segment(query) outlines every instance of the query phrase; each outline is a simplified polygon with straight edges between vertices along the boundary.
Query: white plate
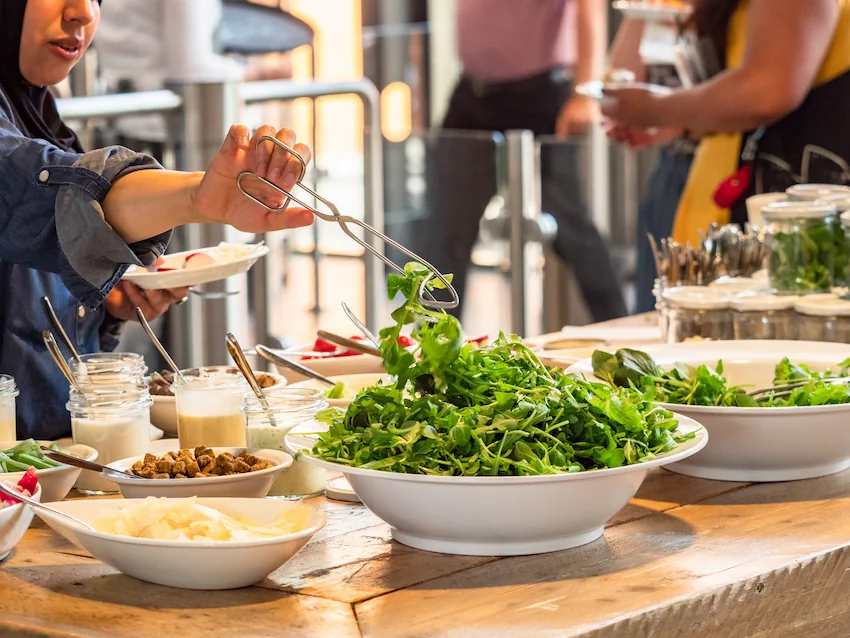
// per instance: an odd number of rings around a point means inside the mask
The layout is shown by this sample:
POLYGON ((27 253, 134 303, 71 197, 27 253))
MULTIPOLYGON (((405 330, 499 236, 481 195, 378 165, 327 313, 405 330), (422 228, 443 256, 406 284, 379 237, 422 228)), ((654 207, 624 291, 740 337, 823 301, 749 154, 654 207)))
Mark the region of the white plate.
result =
MULTIPOLYGON (((296 533, 260 541, 207 543, 186 541, 164 541, 133 538, 90 531, 62 517, 45 512, 38 514, 48 525, 78 547, 90 553, 99 560, 130 576, 152 583, 179 588, 203 590, 218 590, 245 587, 261 581, 291 558, 326 524, 324 512, 299 502, 277 500, 241 499, 199 499, 198 504, 212 507, 232 516, 243 517, 261 524, 269 523, 280 517, 283 512, 305 506, 312 510, 305 529, 296 533)), ((90 524, 105 513, 125 506, 128 502, 120 499, 88 500, 58 502, 53 507, 90 524)))
POLYGON ((186 256, 196 253, 215 253, 217 247, 185 251, 164 256, 165 263, 160 267, 175 267, 174 271, 160 272, 152 272, 146 269, 132 266, 128 269, 123 278, 144 289, 159 290, 199 285, 216 281, 247 272, 259 258, 263 257, 269 252, 269 248, 262 244, 254 244, 250 253, 238 258, 225 261, 220 261, 203 267, 191 269, 181 269, 186 256))
MULTIPOLYGON (((0 509, 0 561, 4 560, 11 552, 27 531, 32 520, 34 513, 31 506, 21 503, 0 509)), ((0 474, 0 480, 16 485, 18 481, 7 474, 0 474)), ((41 502, 43 494, 41 485, 39 485, 33 497, 34 500, 41 502)))
POLYGON ((605 83, 601 81, 595 80, 582 83, 576 86, 576 93, 603 102, 609 101, 611 103, 615 102, 614 98, 605 95, 605 90, 630 89, 644 89, 658 95, 667 95, 673 92, 671 88, 659 85, 635 82, 627 83, 605 83))
MULTIPOLYGON (((36 474, 42 489, 42 502, 49 502, 60 501, 65 498, 74 485, 82 470, 69 465, 62 465, 56 468, 36 470, 36 474)), ((57 443, 58 450, 88 461, 95 461, 98 455, 96 450, 88 446, 70 443, 57 443)), ((12 472, 10 473, 0 473, 0 480, 17 483, 25 472, 12 472)), ((10 449, 21 441, 0 441, 0 450, 10 449)), ((44 441, 44 445, 49 445, 50 441, 44 441)))
MULTIPOLYGON (((279 473, 292 465, 293 459, 289 454, 275 450, 248 449, 248 451, 258 457, 274 463, 274 467, 259 471, 223 476, 180 479, 137 479, 110 474, 108 479, 119 485, 124 498, 166 497, 173 498, 198 497, 263 498, 267 495, 279 473)), ((144 459, 144 455, 107 464, 107 467, 127 472, 135 462, 144 459)), ((227 451, 236 456, 246 448, 212 448, 216 455, 227 451)), ((167 451, 177 451, 180 446, 170 447, 167 451)))
POLYGON ((567 474, 523 477, 459 477, 418 475, 355 468, 318 459, 310 455, 315 437, 291 432, 285 440, 292 451, 306 451, 301 459, 344 475, 364 505, 391 526, 393 538, 404 544, 425 550, 453 554, 493 556, 524 555, 563 550, 591 542, 601 536, 605 524, 634 496, 650 469, 680 461, 698 452, 706 443, 708 435, 697 422, 680 416, 680 430, 684 433, 695 432, 696 436, 672 451, 648 462, 622 467, 567 474))
MULTIPOLYGON (((381 380, 385 381, 385 386, 389 382, 386 373, 370 373, 364 374, 345 375, 329 377, 330 381, 346 383, 355 395, 365 388, 374 385, 381 380)), ((296 388, 307 388, 325 390, 331 389, 325 384, 314 379, 310 379, 305 381, 293 384, 291 387, 296 388)), ((355 396, 339 399, 327 399, 329 407, 347 408, 355 396)))
MULTIPOLYGON (((698 420, 710 434, 710 442, 699 454, 669 469, 675 472, 708 479, 750 482, 763 482, 797 480, 829 475, 850 468, 850 404, 809 407, 763 408, 710 407, 660 404, 664 407, 698 420)), ((664 368, 679 362, 693 365, 706 364, 713 368, 719 359, 723 361, 724 374, 732 385, 750 385, 753 389, 772 386, 774 367, 784 356, 822 371, 850 356, 850 344, 767 340, 695 342, 644 348, 664 368)), ((581 374, 594 379, 589 358, 567 369, 569 373, 581 374)))
POLYGON ((646 21, 655 22, 674 22, 683 20, 690 16, 692 9, 691 7, 681 6, 674 4, 667 4, 660 2, 634 1, 632 0, 618 0, 613 3, 613 8, 629 18, 646 21))

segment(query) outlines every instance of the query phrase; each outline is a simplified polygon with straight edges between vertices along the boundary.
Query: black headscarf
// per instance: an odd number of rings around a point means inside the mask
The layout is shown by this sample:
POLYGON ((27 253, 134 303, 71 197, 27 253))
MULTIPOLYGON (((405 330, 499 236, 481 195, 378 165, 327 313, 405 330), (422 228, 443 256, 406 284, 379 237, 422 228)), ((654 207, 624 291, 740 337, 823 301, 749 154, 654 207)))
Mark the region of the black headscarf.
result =
POLYGON ((0 0, 0 88, 9 101, 15 113, 17 126, 29 137, 49 141, 65 151, 83 152, 82 146, 74 132, 64 124, 59 115, 54 97, 48 88, 36 86, 26 81, 21 74, 19 64, 21 36, 27 0, 0 0))

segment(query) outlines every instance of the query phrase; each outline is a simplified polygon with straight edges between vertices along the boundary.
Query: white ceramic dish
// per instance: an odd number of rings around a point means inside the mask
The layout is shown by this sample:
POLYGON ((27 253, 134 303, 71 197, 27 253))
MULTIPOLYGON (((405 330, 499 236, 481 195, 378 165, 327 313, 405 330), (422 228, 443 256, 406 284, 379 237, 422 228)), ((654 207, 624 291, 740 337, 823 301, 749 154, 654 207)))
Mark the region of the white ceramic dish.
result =
POLYGON ((613 3, 613 8, 629 18, 651 22, 676 22, 687 18, 692 11, 691 7, 661 2, 636 1, 632 0, 618 0, 613 3))
MULTIPOLYGON (((33 509, 27 505, 21 503, 0 509, 0 561, 4 560, 11 552, 27 531, 34 515, 33 509)), ((42 500, 42 488, 40 484, 32 498, 38 501, 42 500)), ((11 479, 6 477, 9 475, 0 475, 0 480, 15 485, 19 479, 11 479)))
POLYGON ((607 83, 597 80, 582 83, 577 85, 575 91, 579 94, 604 103, 610 101, 612 104, 616 99, 605 95, 605 90, 610 90, 634 88, 644 89, 658 95, 666 95, 671 93, 672 89, 664 86, 644 83, 631 82, 615 83, 607 83))
MULTIPOLYGON (((178 435, 178 425, 176 407, 176 398, 173 396, 157 395, 151 395, 152 401, 150 409, 151 420, 152 424, 161 430, 167 438, 176 438, 178 435)), ((264 372, 261 374, 267 374, 275 379, 275 384, 266 389, 277 388, 286 386, 288 382, 286 378, 280 375, 264 372)), ((227 368, 232 366, 210 366, 213 367, 227 368)), ((149 382, 149 377, 147 377, 145 382, 149 382)))
MULTIPOLYGON (((369 373, 376 374, 384 372, 381 359, 371 355, 358 355, 309 359, 302 359, 303 353, 312 351, 313 343, 288 348, 280 353, 298 363, 326 377, 335 377, 343 375, 365 374, 369 373)), ((278 373, 285 378, 291 384, 308 380, 308 378, 288 368, 281 366, 276 366, 278 373)))
MULTIPOLYGON (((216 498, 263 498, 267 495, 279 472, 291 466, 293 459, 288 453, 274 450, 261 450, 249 449, 249 453, 274 463, 275 467, 255 472, 216 477, 177 479, 136 479, 109 474, 109 479, 120 486, 123 497, 128 498, 163 497, 174 498, 199 497, 216 498)), ((127 472, 135 462, 143 459, 144 455, 109 463, 107 467, 127 472)), ((212 448, 215 453, 229 452, 235 456, 242 452, 245 448, 212 448)), ((172 448, 176 452, 179 445, 172 448)))
MULTIPOLYGON (((388 380, 386 373, 370 373, 366 374, 358 374, 329 377, 331 381, 345 383, 351 390, 354 395, 364 388, 375 385, 380 380, 388 380)), ((329 389, 327 385, 315 380, 312 379, 293 384, 292 388, 307 388, 325 390, 329 389)), ((349 397, 340 399, 327 399, 329 407, 345 408, 349 406, 354 396, 349 397)))
MULTIPOLYGON (((673 451, 647 462, 630 466, 569 474, 525 477, 454 477, 407 474, 356 468, 320 460, 306 453, 301 458, 327 469, 343 473, 363 504, 392 527, 393 538, 406 545, 441 553, 492 556, 523 555, 563 550, 589 543, 601 536, 605 525, 634 495, 650 469, 680 461, 698 452, 706 443, 708 436, 704 429, 692 419, 681 417, 679 430, 697 434, 673 451)), ((310 451, 315 437, 297 434, 297 430, 286 437, 287 445, 294 451, 310 451)))
POLYGON ((183 269, 182 266, 187 256, 197 253, 207 253, 215 256, 219 248, 215 247, 185 251, 164 256, 165 262, 159 267, 171 267, 175 270, 163 272, 154 272, 133 266, 128 269, 123 278, 144 289, 167 289, 190 286, 195 286, 216 281, 247 272, 257 260, 269 253, 269 248, 262 244, 254 244, 248 253, 237 258, 222 260, 199 268, 183 269))
MULTIPOLYGON (((753 482, 789 481, 829 475, 850 468, 850 404, 809 407, 762 408, 707 407, 661 404, 670 409, 697 420, 709 431, 710 441, 701 453, 668 469, 675 472, 706 479, 753 482)), ((664 368, 679 362, 694 365, 705 364, 714 367, 719 359, 723 361, 724 375, 732 385, 750 385, 753 389, 772 386, 774 367, 785 355, 794 362, 806 364, 820 372, 850 357, 850 345, 795 341, 714 341, 648 347, 644 349, 664 368)), ((586 360, 569 368, 568 372, 593 377, 591 361, 586 360)))
MULTIPOLYGON (((42 490, 41 498, 44 503, 63 500, 73 487, 82 470, 69 465, 63 465, 55 468, 35 470, 42 490)), ((98 454, 96 450, 86 445, 67 443, 56 443, 61 452, 70 454, 87 461, 95 461, 98 454)), ((0 473, 0 480, 17 483, 25 472, 0 473)), ((0 441, 0 449, 9 449, 21 442, 0 441)), ((43 442, 47 446, 51 442, 43 442)))
MULTIPOLYGON (((184 589, 217 590, 245 587, 261 581, 295 555, 326 522, 326 515, 314 508, 306 529, 292 534, 260 541, 205 543, 186 541, 163 541, 133 538, 90 531, 61 517, 46 512, 38 514, 48 525, 75 545, 89 552, 96 558, 125 574, 147 582, 184 589)), ((271 523, 288 510, 307 505, 289 500, 235 499, 199 499, 198 503, 212 507, 232 516, 244 517, 260 524, 271 523)), ((128 501, 109 499, 65 501, 53 507, 90 524, 107 512, 122 508, 128 501)))

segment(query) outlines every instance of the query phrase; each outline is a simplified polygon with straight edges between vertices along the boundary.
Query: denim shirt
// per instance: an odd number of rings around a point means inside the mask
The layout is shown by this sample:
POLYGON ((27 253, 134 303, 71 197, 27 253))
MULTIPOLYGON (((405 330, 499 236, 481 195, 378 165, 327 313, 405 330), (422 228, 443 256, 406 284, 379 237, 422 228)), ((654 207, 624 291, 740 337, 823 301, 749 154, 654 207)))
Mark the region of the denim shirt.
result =
POLYGON ((169 232, 135 244, 126 244, 105 221, 101 204, 115 180, 135 170, 161 168, 155 160, 121 147, 110 147, 83 154, 67 152, 43 140, 27 138, 17 126, 13 111, 0 91, 0 328, 0 372, 14 376, 20 392, 16 402, 17 438, 55 439, 71 435, 70 416, 65 407, 69 394, 68 384, 46 351, 40 334, 51 327, 41 308, 41 297, 48 296, 68 335, 82 354, 116 349, 122 323, 106 314, 101 302, 130 265, 149 266, 165 249, 170 238, 169 232))

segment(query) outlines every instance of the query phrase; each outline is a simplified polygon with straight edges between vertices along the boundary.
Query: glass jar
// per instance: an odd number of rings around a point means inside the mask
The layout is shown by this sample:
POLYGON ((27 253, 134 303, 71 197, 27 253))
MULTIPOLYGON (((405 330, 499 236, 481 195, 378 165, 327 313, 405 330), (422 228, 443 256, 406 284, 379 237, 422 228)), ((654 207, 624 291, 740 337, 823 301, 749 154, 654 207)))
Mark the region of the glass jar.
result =
POLYGON ((800 297, 795 304, 795 310, 797 314, 797 336, 798 340, 845 343, 850 343, 850 301, 841 298, 835 294, 819 294, 800 297))
MULTIPOLYGON (((89 446, 98 451, 97 462, 104 465, 120 460, 146 454, 150 448, 150 406, 152 401, 146 386, 142 384, 134 386, 128 384, 112 387, 97 384, 82 387, 82 396, 72 389, 67 407, 71 415, 72 435, 75 443, 89 446)), ((94 472, 83 470, 77 482, 77 489, 86 495, 114 494, 119 492, 118 486, 94 472)))
POLYGON ((769 278, 772 290, 777 294, 798 295, 829 292, 833 285, 837 228, 837 213, 833 207, 806 202, 776 202, 763 208, 763 215, 770 241, 769 278))
MULTIPOLYGON (((261 448, 287 451, 284 442, 286 434, 296 426, 312 422, 317 414, 326 408, 328 404, 321 389, 312 389, 282 388, 265 392, 275 425, 270 424, 269 414, 253 394, 245 396, 244 406, 247 446, 251 448, 261 448)), ((288 499, 299 499, 318 496, 324 493, 327 481, 327 475, 324 468, 296 459, 290 467, 279 474, 268 495, 288 499)))
POLYGON ((845 194, 850 195, 850 187, 842 185, 826 184, 798 184, 785 189, 789 200, 800 202, 813 202, 827 196, 838 194, 845 194))
POLYGON ((19 394, 14 378, 12 376, 0 374, 0 441, 16 441, 16 412, 15 410, 16 398, 19 394))
POLYGON ((796 339, 796 314, 794 309, 797 297, 764 293, 743 293, 735 296, 732 302, 734 333, 735 339, 758 339, 791 340, 796 339))
POLYGON ((734 333, 731 311, 731 296, 721 289, 702 286, 683 286, 667 289, 662 294, 664 322, 667 328, 666 343, 675 343, 690 339, 699 338, 717 340, 733 339, 734 333))
POLYGON ((143 383, 148 368, 142 355, 134 353, 94 353, 80 355, 82 363, 73 358, 69 359, 68 363, 72 373, 79 382, 83 384, 104 385, 113 386, 126 383, 137 385, 143 383))
POLYGON ((176 375, 172 387, 175 397, 180 448, 194 448, 199 446, 216 447, 246 447, 245 417, 242 412, 244 395, 250 390, 238 368, 203 367, 182 371, 182 378, 176 375))

